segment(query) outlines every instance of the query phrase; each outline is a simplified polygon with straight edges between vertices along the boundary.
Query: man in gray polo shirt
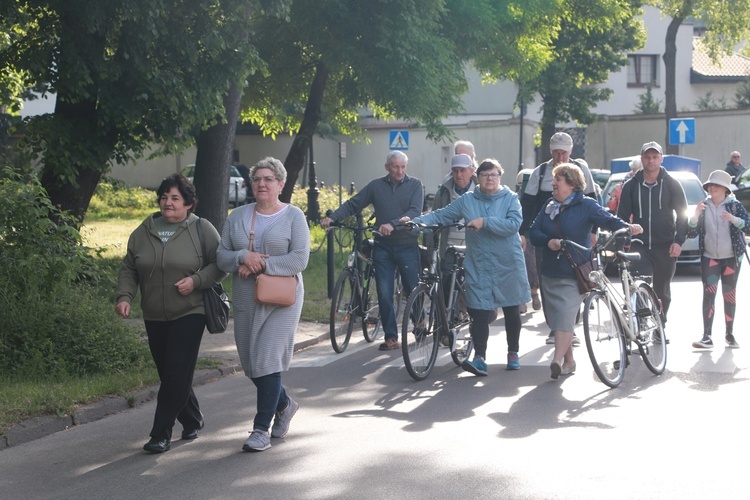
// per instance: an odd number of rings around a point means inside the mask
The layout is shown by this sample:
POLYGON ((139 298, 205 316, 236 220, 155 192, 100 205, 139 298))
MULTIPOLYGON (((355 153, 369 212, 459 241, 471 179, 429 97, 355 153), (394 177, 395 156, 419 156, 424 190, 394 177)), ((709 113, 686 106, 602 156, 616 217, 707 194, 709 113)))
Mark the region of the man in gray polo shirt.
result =
POLYGON ((397 322, 393 303, 395 271, 399 271, 404 291, 407 296, 419 281, 420 258, 418 244, 419 232, 406 230, 397 223, 403 217, 414 218, 420 215, 423 204, 423 188, 420 180, 406 175, 408 156, 400 151, 391 151, 386 158, 385 169, 388 175, 370 181, 365 187, 330 215, 321 221, 321 226, 327 229, 332 222, 340 221, 359 212, 369 205, 373 205, 376 225, 380 235, 376 235, 373 256, 379 308, 385 339, 379 350, 393 350, 399 348, 397 322))

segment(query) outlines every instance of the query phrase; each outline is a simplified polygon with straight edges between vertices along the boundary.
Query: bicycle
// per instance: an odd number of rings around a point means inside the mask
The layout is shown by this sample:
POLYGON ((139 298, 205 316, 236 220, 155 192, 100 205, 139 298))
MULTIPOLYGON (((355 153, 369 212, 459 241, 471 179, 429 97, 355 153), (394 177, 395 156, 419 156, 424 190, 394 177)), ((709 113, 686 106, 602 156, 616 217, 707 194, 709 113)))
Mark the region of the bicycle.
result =
MULTIPOLYGON (((356 319, 360 317, 363 334, 366 341, 371 343, 376 340, 382 330, 376 288, 371 286, 374 282, 375 272, 371 253, 376 242, 371 238, 363 238, 369 230, 374 235, 379 234, 374 225, 363 225, 361 214, 357 214, 357 225, 349 225, 342 222, 331 223, 330 227, 348 230, 353 233, 352 250, 348 257, 347 264, 339 276, 335 285, 330 311, 330 339, 335 353, 343 353, 348 346, 356 319)), ((402 292, 399 275, 397 271, 394 278, 394 307, 397 319, 400 309, 402 292)))
MULTIPOLYGON (((592 271, 589 277, 599 286, 585 298, 583 309, 583 325, 588 354, 598 378, 607 386, 615 388, 623 381, 626 367, 629 363, 628 355, 633 353, 632 345, 636 345, 644 362, 652 373, 659 375, 665 371, 667 356, 667 342, 661 318, 661 304, 651 286, 646 281, 634 278, 630 270, 631 263, 640 260, 640 254, 624 252, 616 249, 615 245, 624 242, 630 235, 629 227, 614 232, 604 243, 596 245, 594 250, 598 256, 603 252, 613 252, 620 276, 620 287, 613 284, 601 269, 592 271)), ((569 241, 563 244, 584 248, 569 241)))
POLYGON ((472 355, 473 341, 469 332, 471 320, 467 312, 460 310, 465 303, 464 292, 463 261, 465 253, 465 246, 448 246, 447 251, 454 256, 447 293, 443 290, 443 277, 438 246, 439 231, 455 227, 462 229, 465 223, 456 223, 445 225, 428 225, 408 222, 407 225, 422 232, 432 232, 433 242, 428 268, 423 270, 419 283, 409 295, 404 312, 402 331, 402 352, 406 369, 412 378, 419 381, 427 377, 434 366, 441 341, 450 347, 451 356, 455 364, 459 366, 472 355))

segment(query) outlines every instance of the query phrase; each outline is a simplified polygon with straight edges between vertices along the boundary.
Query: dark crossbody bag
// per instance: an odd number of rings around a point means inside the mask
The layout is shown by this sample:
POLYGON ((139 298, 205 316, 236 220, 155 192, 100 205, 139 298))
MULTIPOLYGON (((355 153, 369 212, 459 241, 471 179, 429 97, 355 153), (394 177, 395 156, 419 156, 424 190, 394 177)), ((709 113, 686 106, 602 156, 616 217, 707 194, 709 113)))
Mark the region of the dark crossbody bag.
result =
MULTIPOLYGON (((206 326, 210 334, 222 333, 226 331, 229 319, 230 302, 226 293, 221 283, 219 283, 208 289, 203 289, 203 297, 206 322, 206 326)), ((202 255, 202 269, 208 265, 204 236, 203 235, 201 220, 199 219, 196 224, 202 255)))

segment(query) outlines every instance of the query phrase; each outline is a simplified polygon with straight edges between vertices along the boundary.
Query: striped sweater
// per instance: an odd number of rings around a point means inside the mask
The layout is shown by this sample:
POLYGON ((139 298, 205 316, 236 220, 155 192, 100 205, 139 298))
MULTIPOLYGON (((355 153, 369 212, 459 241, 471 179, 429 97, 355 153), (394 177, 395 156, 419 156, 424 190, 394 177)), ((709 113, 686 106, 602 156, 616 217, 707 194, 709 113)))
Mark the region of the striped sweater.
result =
POLYGON ((220 269, 233 275, 233 297, 235 341, 242 366, 246 376, 255 378, 288 370, 292 357, 295 333, 299 322, 304 296, 304 287, 301 273, 308 264, 310 245, 309 229, 303 212, 295 206, 287 206, 282 215, 271 223, 264 235, 262 252, 271 256, 266 261, 266 274, 286 276, 297 275, 296 303, 288 308, 255 303, 255 282, 253 278, 243 279, 237 275, 238 268, 248 250, 250 223, 255 204, 249 204, 234 210, 228 217, 222 230, 221 241, 217 254, 217 262, 220 269))

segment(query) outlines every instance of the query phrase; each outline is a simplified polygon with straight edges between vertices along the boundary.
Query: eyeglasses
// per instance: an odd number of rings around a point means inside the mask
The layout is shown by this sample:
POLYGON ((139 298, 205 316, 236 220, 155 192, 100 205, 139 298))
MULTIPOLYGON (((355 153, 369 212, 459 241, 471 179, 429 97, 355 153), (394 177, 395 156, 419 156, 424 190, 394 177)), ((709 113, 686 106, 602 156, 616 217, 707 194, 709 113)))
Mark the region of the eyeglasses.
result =
POLYGON ((740 156, 738 155, 732 155, 731 158, 740 158, 740 156))
POLYGON ((275 177, 271 176, 260 177, 258 176, 254 176, 250 179, 253 184, 257 184, 261 182, 262 179, 266 184, 268 184, 273 183, 276 179, 275 177))
POLYGON ((478 174, 478 178, 479 177, 486 179, 495 179, 500 177, 500 174, 494 173, 483 173, 485 172, 478 174))

